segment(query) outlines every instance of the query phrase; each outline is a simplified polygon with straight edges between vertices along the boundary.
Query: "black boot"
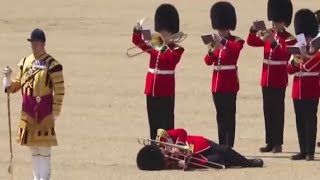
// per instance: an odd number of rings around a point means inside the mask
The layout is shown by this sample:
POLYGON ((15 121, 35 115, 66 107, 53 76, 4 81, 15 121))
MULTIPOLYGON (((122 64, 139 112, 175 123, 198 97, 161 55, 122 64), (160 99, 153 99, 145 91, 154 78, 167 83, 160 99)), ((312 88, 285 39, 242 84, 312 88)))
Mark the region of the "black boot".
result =
POLYGON ((320 147, 320 142, 317 142, 317 146, 320 147))
POLYGON ((291 159, 292 160, 302 160, 306 159, 306 154, 304 153, 297 153, 297 154, 292 156, 291 159))
POLYGON ((271 152, 273 149, 273 147, 269 145, 264 146, 266 147, 262 147, 258 150, 263 153, 267 152, 271 152))
POLYGON ((310 161, 314 160, 314 154, 307 154, 305 159, 307 160, 305 161, 310 161))
POLYGON ((279 146, 274 146, 272 150, 273 153, 282 153, 282 146, 281 145, 279 146))
POLYGON ((244 166, 247 167, 263 167, 264 162, 263 161, 262 159, 250 159, 249 161, 248 159, 248 163, 244 166))

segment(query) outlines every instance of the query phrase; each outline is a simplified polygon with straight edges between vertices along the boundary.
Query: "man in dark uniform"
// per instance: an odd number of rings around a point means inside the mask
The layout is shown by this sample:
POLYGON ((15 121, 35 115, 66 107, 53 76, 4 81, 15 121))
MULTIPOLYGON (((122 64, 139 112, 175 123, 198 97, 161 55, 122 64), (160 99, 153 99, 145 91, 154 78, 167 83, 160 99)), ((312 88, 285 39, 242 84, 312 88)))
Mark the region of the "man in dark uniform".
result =
POLYGON ((154 16, 155 24, 155 31, 161 34, 165 40, 165 46, 160 50, 154 49, 145 42, 142 38, 142 31, 141 27, 136 26, 133 33, 132 42, 144 51, 150 54, 149 68, 147 74, 146 79, 145 92, 146 96, 148 117, 149 121, 150 134, 151 140, 156 138, 157 129, 162 128, 166 130, 174 128, 174 118, 175 96, 175 69, 184 51, 184 48, 176 44, 170 40, 170 36, 178 32, 179 32, 179 16, 178 12, 174 6, 170 4, 162 4, 157 9, 154 16))
POLYGON ((263 159, 248 159, 233 149, 229 146, 225 145, 219 145, 209 140, 202 136, 190 135, 183 129, 174 129, 166 131, 159 129, 157 137, 158 141, 174 144, 182 146, 188 146, 192 152, 190 157, 194 157, 198 159, 192 159, 188 162, 189 161, 179 160, 181 161, 173 160, 173 161, 168 158, 170 152, 178 157, 181 152, 178 148, 172 149, 172 152, 165 151, 163 148, 156 145, 148 145, 144 147, 138 152, 136 161, 139 169, 144 170, 152 170, 175 169, 185 169, 187 165, 189 169, 193 167, 188 165, 191 161, 201 165, 206 165, 213 168, 218 168, 218 166, 208 163, 208 161, 221 164, 227 167, 231 167, 235 166, 242 167, 263 167, 263 159))
POLYGON ((294 38, 285 28, 291 24, 293 4, 288 0, 268 0, 268 20, 272 21, 273 25, 273 28, 268 30, 264 33, 259 33, 254 25, 251 28, 247 40, 248 45, 255 47, 264 47, 262 72, 261 77, 261 82, 263 98, 263 106, 265 125, 265 134, 266 146, 260 148, 260 152, 269 152, 278 153, 282 152, 285 106, 285 93, 288 82, 288 74, 286 68, 291 55, 287 53, 286 46, 295 44, 296 40, 294 38))
POLYGON ((212 79, 212 87, 211 89, 216 110, 216 118, 218 126, 219 145, 225 145, 234 146, 236 122, 236 101, 237 93, 239 90, 239 82, 237 62, 245 41, 238 37, 231 34, 231 31, 235 30, 237 21, 236 16, 236 12, 234 6, 228 2, 219 1, 213 5, 210 11, 212 28, 219 32, 213 36, 215 41, 212 48, 210 48, 204 59, 206 64, 209 66, 213 66, 212 79))
POLYGON ((296 123, 299 143, 300 151, 298 154, 292 156, 291 160, 300 160, 304 159, 309 161, 314 159, 315 148, 317 129, 317 115, 320 91, 320 52, 312 46, 310 42, 318 35, 318 22, 313 12, 308 9, 300 9, 295 15, 294 22, 295 34, 304 34, 308 48, 302 48, 301 55, 295 55, 288 66, 288 73, 294 75, 292 90, 292 96, 294 104, 294 108, 296 117, 296 123))

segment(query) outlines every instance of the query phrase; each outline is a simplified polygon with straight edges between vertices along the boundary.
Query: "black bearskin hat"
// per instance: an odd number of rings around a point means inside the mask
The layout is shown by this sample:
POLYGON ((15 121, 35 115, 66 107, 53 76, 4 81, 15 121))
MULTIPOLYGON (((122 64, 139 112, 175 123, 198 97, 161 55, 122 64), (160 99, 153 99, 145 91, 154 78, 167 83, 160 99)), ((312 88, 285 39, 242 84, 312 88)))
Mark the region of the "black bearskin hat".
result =
POLYGON ((146 145, 138 152, 136 160, 138 168, 141 170, 150 170, 148 171, 155 170, 163 170, 165 167, 165 157, 158 145, 146 145))
POLYGON ((292 18, 293 11, 293 7, 291 1, 289 0, 269 0, 268 3, 268 19, 269 21, 280 22, 284 22, 287 27, 290 26, 292 18))
POLYGON ((320 24, 320 10, 315 11, 315 14, 317 18, 319 26, 320 24))
POLYGON ((229 29, 231 30, 235 30, 237 22, 236 14, 234 6, 231 3, 223 1, 222 1, 215 3, 211 8, 210 14, 212 27, 214 29, 218 29, 225 30, 229 29))
POLYGON ((306 36, 304 37, 312 37, 312 38, 316 37, 318 33, 318 29, 319 25, 317 21, 317 19, 315 15, 311 10, 307 9, 300 9, 300 10, 296 12, 294 19, 294 24, 295 34, 297 35, 302 33, 306 36))
POLYGON ((169 4, 161 4, 157 9, 154 16, 155 30, 156 31, 158 32, 162 30, 166 30, 174 34, 178 32, 179 32, 179 15, 177 10, 173 5, 169 4))

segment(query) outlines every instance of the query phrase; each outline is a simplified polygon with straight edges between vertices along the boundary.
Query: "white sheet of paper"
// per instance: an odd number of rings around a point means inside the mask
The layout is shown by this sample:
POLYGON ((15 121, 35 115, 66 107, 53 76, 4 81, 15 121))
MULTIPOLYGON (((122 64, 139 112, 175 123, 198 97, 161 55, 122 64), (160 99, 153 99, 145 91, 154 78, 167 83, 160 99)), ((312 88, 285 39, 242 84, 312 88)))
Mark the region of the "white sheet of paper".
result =
POLYGON ((307 45, 306 41, 305 36, 304 34, 299 34, 296 36, 297 42, 296 46, 297 45, 299 47, 306 46, 307 45))

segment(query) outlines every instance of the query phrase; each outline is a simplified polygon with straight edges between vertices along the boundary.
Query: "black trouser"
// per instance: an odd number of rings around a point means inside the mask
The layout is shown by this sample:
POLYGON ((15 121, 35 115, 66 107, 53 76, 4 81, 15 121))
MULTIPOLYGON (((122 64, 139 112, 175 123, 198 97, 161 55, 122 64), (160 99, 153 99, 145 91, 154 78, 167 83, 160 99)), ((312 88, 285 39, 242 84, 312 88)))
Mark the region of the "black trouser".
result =
POLYGON ((296 124, 298 136, 300 151, 302 153, 310 154, 314 154, 315 150, 315 146, 317 130, 317 112, 319 100, 293 100, 294 104, 294 108, 296 116, 296 124))
POLYGON ((150 137, 151 139, 155 139, 157 134, 157 129, 161 128, 165 130, 174 129, 174 107, 175 97, 158 97, 148 96, 147 94, 147 107, 149 124, 150 132, 150 137))
POLYGON ((283 145, 284 118, 285 108, 285 100, 284 102, 286 88, 279 89, 275 89, 267 87, 262 87, 263 97, 263 105, 265 124, 265 128, 266 144, 272 148, 275 146, 283 145))
POLYGON ((235 124, 236 108, 236 100, 237 94, 235 93, 213 93, 213 99, 216 110, 216 117, 218 126, 218 130, 219 144, 222 145, 228 145, 232 147, 234 146, 235 132, 236 122, 235 124))
MULTIPOLYGON (((247 167, 250 163, 250 162, 247 158, 243 156, 239 153, 231 148, 230 146, 224 145, 219 145, 211 141, 209 141, 210 148, 207 150, 201 153, 208 161, 218 163, 226 166, 227 167, 236 166, 247 167)), ((215 166, 210 164, 206 164, 211 167, 218 168, 215 166)))

